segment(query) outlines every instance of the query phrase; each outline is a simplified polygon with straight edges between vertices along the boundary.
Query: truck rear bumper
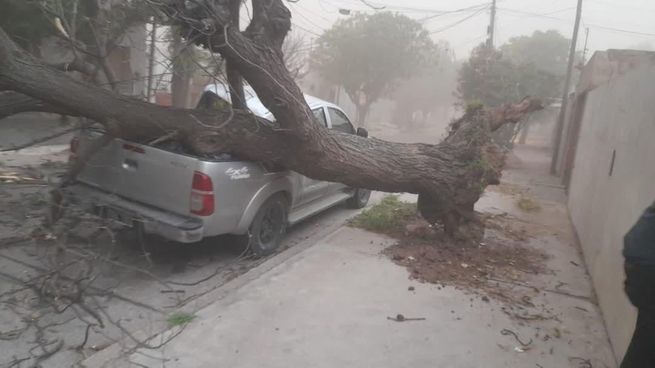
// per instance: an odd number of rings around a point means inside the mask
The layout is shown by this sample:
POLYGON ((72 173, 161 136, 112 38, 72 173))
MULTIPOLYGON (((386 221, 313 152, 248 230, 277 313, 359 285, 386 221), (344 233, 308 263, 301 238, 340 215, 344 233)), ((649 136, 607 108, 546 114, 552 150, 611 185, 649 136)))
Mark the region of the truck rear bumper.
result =
POLYGON ((74 202, 89 211, 104 217, 112 219, 126 226, 132 226, 136 223, 142 223, 144 232, 158 235, 170 240, 185 243, 199 242, 204 236, 204 225, 201 219, 179 215, 150 206, 135 202, 81 183, 66 187, 66 192, 70 193, 74 202))

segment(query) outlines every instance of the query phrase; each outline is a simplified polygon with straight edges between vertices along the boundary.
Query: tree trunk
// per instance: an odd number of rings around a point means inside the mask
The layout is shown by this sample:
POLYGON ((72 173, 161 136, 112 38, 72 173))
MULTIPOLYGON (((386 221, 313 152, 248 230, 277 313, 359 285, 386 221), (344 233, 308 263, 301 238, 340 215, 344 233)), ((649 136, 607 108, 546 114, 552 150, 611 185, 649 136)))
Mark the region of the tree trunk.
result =
POLYGON ((146 101, 150 102, 154 101, 154 93, 153 89, 154 85, 154 75, 156 55, 157 47, 156 49, 157 37, 157 21, 156 17, 152 17, 151 29, 149 37, 148 54, 148 75, 146 91, 146 101))
POLYGON ((109 40, 108 38, 110 22, 108 18, 107 9, 99 5, 99 10, 93 23, 91 26, 91 31, 95 41, 95 53, 98 59, 98 63, 102 70, 108 83, 114 91, 118 91, 119 85, 113 68, 109 61, 109 40))
POLYGON ((0 94, 0 119, 16 114, 24 112, 44 112, 55 113, 65 115, 78 115, 73 111, 49 104, 40 100, 12 91, 2 91, 0 94))
POLYGON ((190 105, 190 93, 189 93, 191 77, 188 65, 189 64, 188 59, 192 55, 187 51, 187 47, 179 32, 174 32, 172 35, 172 46, 171 48, 173 53, 171 85, 172 103, 173 107, 188 108, 190 105))
MULTIPOLYGON (((228 61, 226 63, 226 73, 232 107, 236 109, 245 109, 247 106, 245 99, 245 95, 243 83, 243 80, 240 74, 237 66, 234 61, 228 61)), ((231 16, 231 27, 239 29, 240 18, 239 13, 242 0, 230 0, 230 4, 229 4, 231 16)))
POLYGON ((520 132, 520 134, 518 142, 520 144, 525 144, 526 142, 530 126, 530 120, 528 119, 529 120, 525 121, 520 132))
POLYGON ((370 111, 370 104, 360 104, 356 103, 356 120, 357 124, 363 127, 367 127, 367 118, 370 111))
POLYGON ((223 3, 207 2, 205 7, 196 7, 192 9, 165 7, 184 20, 184 32, 204 46, 210 46, 239 68, 240 73, 256 91, 261 101, 275 115, 276 123, 254 117, 248 112, 230 109, 226 111, 192 110, 157 106, 116 94, 70 78, 62 73, 44 66, 14 46, 4 32, 0 31, 0 87, 8 88, 55 106, 70 110, 106 125, 111 134, 135 141, 150 139, 173 132, 196 152, 230 152, 244 159, 275 163, 315 179, 341 182, 350 186, 390 192, 406 192, 419 194, 418 206, 421 213, 430 223, 442 223, 448 232, 455 235, 467 223, 474 219, 473 206, 487 185, 498 183, 504 157, 489 140, 489 133, 506 123, 515 123, 528 113, 540 108, 538 100, 528 98, 515 105, 506 105, 493 110, 471 109, 451 126, 451 134, 439 144, 403 144, 329 131, 313 121, 313 116, 300 91, 284 65, 280 49, 290 25, 290 13, 280 0, 260 0, 253 3, 253 19, 244 33, 229 26, 229 12, 223 3), (192 19, 202 19, 203 33, 193 24, 192 19))

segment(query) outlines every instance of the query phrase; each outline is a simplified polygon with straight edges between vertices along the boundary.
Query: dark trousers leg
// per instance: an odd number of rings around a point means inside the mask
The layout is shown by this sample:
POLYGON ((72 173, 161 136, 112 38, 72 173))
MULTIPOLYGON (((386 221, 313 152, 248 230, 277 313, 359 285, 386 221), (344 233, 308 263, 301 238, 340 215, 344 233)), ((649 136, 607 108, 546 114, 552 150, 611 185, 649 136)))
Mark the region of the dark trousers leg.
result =
POLYGON ((654 316, 649 313, 640 310, 637 321, 636 328, 626 354, 620 368, 655 368, 655 325, 654 316))
POLYGON ((626 354, 620 368, 655 368, 655 268, 631 265, 626 265, 626 292, 630 300, 638 309, 638 317, 634 333, 626 354))

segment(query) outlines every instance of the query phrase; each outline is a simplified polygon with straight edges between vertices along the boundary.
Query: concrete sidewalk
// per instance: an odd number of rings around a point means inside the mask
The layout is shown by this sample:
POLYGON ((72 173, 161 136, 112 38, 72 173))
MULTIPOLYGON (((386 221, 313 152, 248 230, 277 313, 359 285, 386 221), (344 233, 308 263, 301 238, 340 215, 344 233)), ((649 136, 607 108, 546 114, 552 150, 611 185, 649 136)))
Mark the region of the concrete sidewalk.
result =
MULTIPOLYGON (((407 269, 395 264, 379 252, 394 242, 390 239, 353 228, 342 228, 312 247, 297 254, 197 313, 195 319, 173 340, 156 350, 141 349, 131 353, 120 361, 104 362, 103 366, 192 367, 447 367, 459 368, 498 367, 562 368, 567 367, 616 367, 601 317, 562 202, 563 193, 556 183, 541 173, 540 165, 533 165, 542 153, 519 151, 504 181, 523 195, 529 194, 538 199, 542 209, 539 213, 524 214, 515 205, 517 194, 506 191, 490 191, 480 203, 480 211, 507 212, 526 225, 540 227, 526 243, 549 254, 548 274, 526 275, 511 286, 529 296, 535 308, 524 312, 536 318, 517 318, 507 311, 507 306, 493 300, 486 301, 466 291, 409 280, 407 269), (388 319, 399 314, 426 320, 399 322, 388 319)), ((177 330, 173 329, 150 340, 154 345, 177 330)), ((100 361, 92 357, 83 364, 88 367, 100 366, 100 361)))

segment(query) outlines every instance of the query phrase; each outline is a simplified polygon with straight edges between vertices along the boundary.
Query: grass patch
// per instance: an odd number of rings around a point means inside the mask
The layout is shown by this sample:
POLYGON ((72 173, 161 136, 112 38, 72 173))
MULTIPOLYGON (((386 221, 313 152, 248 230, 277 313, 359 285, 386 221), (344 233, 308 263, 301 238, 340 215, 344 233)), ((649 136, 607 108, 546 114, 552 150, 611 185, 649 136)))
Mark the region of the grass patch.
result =
POLYGON ((522 210, 528 212, 536 212, 541 210, 541 206, 535 201, 530 198, 522 196, 517 202, 517 206, 522 210))
POLYGON ((384 197, 381 202, 363 211, 349 222, 350 225, 372 231, 386 233, 402 230, 407 222, 416 216, 417 210, 416 204, 404 202, 399 200, 398 196, 394 195, 384 197))
POLYGON ((192 321, 195 317, 193 314, 182 312, 176 312, 168 316, 167 321, 169 325, 173 327, 176 326, 184 325, 192 321))

